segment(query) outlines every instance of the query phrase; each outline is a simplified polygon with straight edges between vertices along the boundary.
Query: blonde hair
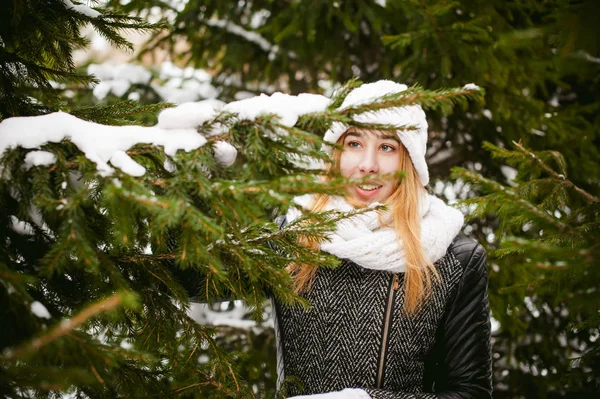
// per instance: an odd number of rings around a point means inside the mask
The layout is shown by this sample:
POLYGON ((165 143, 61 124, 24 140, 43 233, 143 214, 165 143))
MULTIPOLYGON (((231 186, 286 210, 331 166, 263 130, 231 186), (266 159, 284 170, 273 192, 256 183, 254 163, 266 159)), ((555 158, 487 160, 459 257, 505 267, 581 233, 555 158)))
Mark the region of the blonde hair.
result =
MULTIPOLYGON (((392 216, 392 220, 387 227, 393 227, 396 232, 398 240, 402 242, 405 252, 406 268, 403 288, 405 296, 404 309, 407 314, 416 314, 431 293, 434 280, 439 280, 439 275, 435 267, 426 257, 421 247, 420 232, 419 197, 425 190, 419 178, 406 148, 399 141, 400 170, 406 174, 395 190, 385 202, 392 216)), ((301 264, 293 262, 288 265, 287 270, 293 275, 295 291, 299 293, 309 290, 318 270, 318 266, 309 264, 301 264)), ((330 196, 325 194, 315 194, 309 206, 310 212, 318 212, 323 210, 329 201, 330 196)), ((341 152, 338 148, 333 148, 332 161, 328 168, 328 172, 323 179, 327 181, 329 176, 338 171, 341 152)), ((313 250, 320 250, 318 240, 304 237, 297 241, 302 245, 313 250)), ((351 130, 347 130, 340 138, 337 143, 342 143, 346 135, 351 130)))

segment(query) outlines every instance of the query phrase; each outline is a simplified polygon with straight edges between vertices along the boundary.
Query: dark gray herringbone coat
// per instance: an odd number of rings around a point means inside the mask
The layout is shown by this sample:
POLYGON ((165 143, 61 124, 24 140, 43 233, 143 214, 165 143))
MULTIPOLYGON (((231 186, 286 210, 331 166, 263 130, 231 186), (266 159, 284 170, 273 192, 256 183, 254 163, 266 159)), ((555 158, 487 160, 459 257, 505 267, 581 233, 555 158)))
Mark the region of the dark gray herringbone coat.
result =
POLYGON ((365 269, 345 259, 337 269, 319 269, 311 289, 306 295, 313 307, 307 311, 298 306, 288 308, 275 300, 278 355, 279 388, 289 395, 323 393, 350 387, 364 389, 374 398, 491 398, 491 356, 489 310, 487 294, 487 273, 484 248, 472 240, 460 236, 455 239, 444 257, 435 264, 442 280, 436 285, 433 294, 416 317, 403 315, 403 275, 365 269), (398 279, 400 289, 394 289, 393 278, 398 279))

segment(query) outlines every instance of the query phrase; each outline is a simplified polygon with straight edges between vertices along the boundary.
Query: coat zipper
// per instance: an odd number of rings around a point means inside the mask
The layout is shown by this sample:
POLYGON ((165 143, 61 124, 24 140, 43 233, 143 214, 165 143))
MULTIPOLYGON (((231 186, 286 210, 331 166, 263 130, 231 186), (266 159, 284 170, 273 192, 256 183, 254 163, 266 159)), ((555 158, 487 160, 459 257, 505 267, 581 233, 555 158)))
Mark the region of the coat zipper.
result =
POLYGON ((378 367, 376 387, 380 390, 382 388, 383 378, 383 372, 385 359, 387 348, 387 343, 389 336, 389 329, 391 320, 393 305, 393 301, 394 293, 399 287, 398 278, 398 274, 393 274, 390 285, 389 290, 384 321, 382 343, 380 354, 378 367))

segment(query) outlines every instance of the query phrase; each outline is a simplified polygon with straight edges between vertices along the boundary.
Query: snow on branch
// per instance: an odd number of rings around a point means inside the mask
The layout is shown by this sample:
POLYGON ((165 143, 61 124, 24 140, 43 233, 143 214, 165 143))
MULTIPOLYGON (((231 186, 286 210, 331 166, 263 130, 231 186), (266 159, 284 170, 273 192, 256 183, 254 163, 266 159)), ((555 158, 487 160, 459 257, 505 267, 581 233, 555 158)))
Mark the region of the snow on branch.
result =
MULTIPOLYGON (((279 117, 279 124, 292 127, 301 115, 325 111, 331 102, 327 97, 311 94, 302 94, 295 96, 275 92, 272 96, 262 95, 230 103, 226 105, 218 100, 208 100, 191 103, 186 103, 174 108, 164 110, 159 116, 157 125, 151 127, 133 126, 109 126, 83 120, 64 112, 57 112, 41 116, 8 118, 0 122, 0 155, 7 149, 19 147, 30 149, 37 149, 47 143, 68 139, 80 149, 88 159, 96 164, 99 175, 110 176, 116 167, 133 176, 145 175, 146 169, 133 160, 126 152, 135 145, 141 143, 164 147, 164 152, 170 156, 174 156, 178 150, 191 151, 203 146, 208 140, 198 132, 198 127, 213 120, 221 111, 236 114, 238 120, 254 120, 262 115, 273 114, 279 117)), ((216 145, 215 154, 217 161, 227 166, 234 163, 237 152, 229 143, 221 142, 216 145)), ((26 161, 29 167, 36 165, 47 165, 56 161, 50 152, 33 151, 26 161)))
POLYGON ((133 176, 140 176, 145 173, 145 169, 130 158, 124 151, 139 143, 145 143, 164 146, 165 154, 174 155, 179 148, 188 151, 198 148, 206 143, 206 139, 191 128, 167 130, 156 127, 128 126, 108 126, 83 120, 64 112, 56 112, 50 114, 32 117, 15 117, 6 119, 0 123, 0 153, 9 148, 21 147, 34 149, 50 142, 59 142, 65 139, 71 140, 85 155, 88 159, 94 162, 100 175, 107 176, 113 174, 113 169, 108 162, 133 176))
POLYGON ((87 6, 83 5, 77 5, 73 4, 70 0, 62 0, 62 1, 67 9, 71 9, 79 13, 91 18, 96 18, 102 15, 101 14, 101 13, 87 6))

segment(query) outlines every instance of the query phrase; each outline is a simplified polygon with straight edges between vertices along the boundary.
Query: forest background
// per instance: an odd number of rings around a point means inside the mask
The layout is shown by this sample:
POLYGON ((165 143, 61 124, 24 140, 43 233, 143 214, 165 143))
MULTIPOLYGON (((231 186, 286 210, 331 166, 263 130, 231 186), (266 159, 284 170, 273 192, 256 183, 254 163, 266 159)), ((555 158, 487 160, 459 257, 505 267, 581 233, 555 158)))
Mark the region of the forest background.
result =
POLYGON ((600 68, 600 8, 594 0, 456 1, 291 1, 114 0, 83 2, 64 0, 4 0, 0 22, 0 141, 4 152, 0 161, 0 232, 5 245, 0 250, 0 293, 2 312, 0 392, 7 397, 274 397, 276 373, 274 337, 265 290, 291 303, 297 300, 282 269, 289 260, 273 249, 271 243, 308 261, 325 262, 316 255, 300 251, 295 244, 298 236, 321 236, 330 225, 325 218, 310 228, 295 225, 280 232, 271 219, 286 209, 293 195, 314 191, 336 192, 344 182, 325 187, 313 182, 314 174, 288 156, 317 156, 321 137, 329 123, 349 117, 334 110, 355 82, 389 79, 413 86, 408 97, 394 97, 353 111, 415 103, 425 106, 430 126, 428 158, 433 192, 464 210, 470 219, 464 230, 488 249, 490 302, 493 320, 494 398, 582 397, 600 392, 599 200, 600 68), (192 151, 170 152, 157 145, 139 143, 127 150, 125 156, 143 166, 146 173, 135 175, 118 168, 104 175, 73 137, 27 143, 7 136, 45 137, 45 123, 10 117, 44 115, 58 110, 103 126, 97 133, 109 138, 120 125, 171 126, 186 122, 184 104, 203 100, 208 117, 193 122, 208 143, 192 151), (222 104, 279 91, 290 94, 319 93, 334 98, 330 106, 284 123, 281 110, 241 118, 219 110, 222 104), (108 45, 130 51, 131 59, 72 58, 91 46, 88 34, 101 36, 108 45), (126 41, 130 32, 143 32, 149 40, 134 46, 126 41), (159 111, 177 105, 175 117, 158 117, 159 111), (190 304, 190 296, 209 304, 190 304), (467 90, 472 82, 482 90, 467 90))

